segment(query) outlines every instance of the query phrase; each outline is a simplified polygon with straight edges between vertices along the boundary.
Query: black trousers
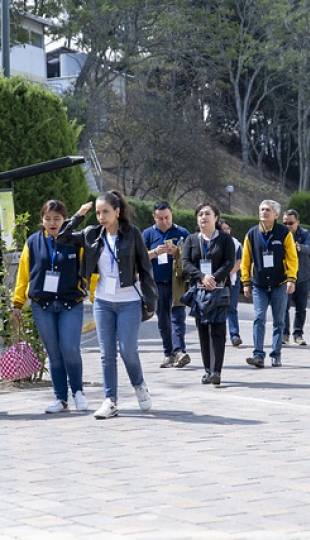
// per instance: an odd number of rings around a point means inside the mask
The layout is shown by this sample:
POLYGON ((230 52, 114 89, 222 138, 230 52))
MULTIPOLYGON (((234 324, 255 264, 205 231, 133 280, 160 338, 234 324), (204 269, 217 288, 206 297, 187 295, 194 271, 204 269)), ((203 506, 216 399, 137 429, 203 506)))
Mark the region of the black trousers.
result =
POLYGON ((297 282, 295 288, 295 293, 288 295, 286 312, 285 317, 285 326, 283 334, 286 335, 290 335, 290 308, 293 302, 295 305, 295 311, 293 327, 293 331, 292 333, 295 338, 303 335, 304 331, 304 327, 306 319, 307 310, 307 306, 309 287, 309 281, 308 280, 301 282, 297 282))
POLYGON ((203 324, 196 318, 196 324, 198 331, 200 343, 202 358, 204 366, 206 372, 216 372, 221 373, 224 358, 226 335, 226 321, 222 323, 203 324))

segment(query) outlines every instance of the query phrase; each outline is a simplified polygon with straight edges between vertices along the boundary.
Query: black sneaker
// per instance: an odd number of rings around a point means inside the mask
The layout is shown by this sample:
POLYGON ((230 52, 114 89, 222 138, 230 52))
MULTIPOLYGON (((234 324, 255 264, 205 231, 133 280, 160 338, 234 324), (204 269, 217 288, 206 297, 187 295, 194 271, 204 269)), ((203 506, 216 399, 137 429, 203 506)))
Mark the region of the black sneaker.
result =
POLYGON ((252 365, 258 368, 264 368, 264 361, 262 358, 258 357, 250 357, 252 358, 247 358, 246 361, 249 365, 252 365))
POLYGON ((282 363, 280 358, 272 358, 272 367, 282 367, 282 363))
POLYGON ((211 373, 210 378, 210 382, 215 385, 220 385, 221 381, 221 377, 219 372, 213 372, 215 373, 211 373))

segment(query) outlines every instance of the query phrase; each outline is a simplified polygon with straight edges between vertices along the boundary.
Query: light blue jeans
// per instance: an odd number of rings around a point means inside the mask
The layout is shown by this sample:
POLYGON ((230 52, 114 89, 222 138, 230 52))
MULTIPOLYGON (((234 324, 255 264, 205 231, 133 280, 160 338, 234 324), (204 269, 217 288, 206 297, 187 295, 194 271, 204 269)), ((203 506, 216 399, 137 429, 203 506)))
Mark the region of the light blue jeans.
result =
POLYGON ((263 359, 265 358, 264 346, 265 330, 266 316, 269 303, 272 311, 273 326, 272 341, 272 346, 270 354, 270 358, 281 359, 282 344, 282 340, 285 321, 285 317, 287 301, 286 284, 273 288, 269 291, 253 285, 252 291, 254 308, 253 341, 254 345, 253 356, 263 359))
POLYGON ((142 369, 138 351, 138 337, 141 318, 141 300, 126 302, 113 302, 102 300, 96 298, 94 302, 94 316, 96 324, 97 334, 101 354, 103 375, 103 384, 105 396, 117 402, 118 393, 117 352, 117 342, 118 340, 120 354, 123 360, 131 383, 133 387, 138 387, 144 382, 142 369))
POLYGON ((43 342, 49 358, 50 372, 53 384, 55 396, 58 400, 68 401, 68 377, 73 395, 78 391, 83 391, 82 372, 82 360, 81 356, 80 345, 83 321, 83 303, 82 301, 70 309, 66 307, 60 302, 56 300, 49 306, 45 309, 35 301, 32 302, 32 312, 34 321, 40 336, 43 342))
POLYGON ((240 276, 237 276, 235 285, 231 287, 230 292, 231 296, 228 317, 228 322, 230 337, 231 343, 235 337, 240 337, 239 323, 238 312, 238 304, 240 288, 240 276))

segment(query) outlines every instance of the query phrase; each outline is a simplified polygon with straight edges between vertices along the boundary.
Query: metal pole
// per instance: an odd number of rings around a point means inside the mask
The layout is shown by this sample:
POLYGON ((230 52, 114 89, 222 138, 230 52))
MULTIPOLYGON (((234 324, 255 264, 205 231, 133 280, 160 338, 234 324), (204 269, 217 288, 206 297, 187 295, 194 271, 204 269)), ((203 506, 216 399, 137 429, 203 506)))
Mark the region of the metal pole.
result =
POLYGON ((228 192, 229 198, 229 212, 228 212, 230 216, 231 212, 231 194, 232 193, 228 192))
POLYGON ((10 4, 9 0, 1 0, 1 36, 2 58, 2 67, 4 76, 10 78, 10 8, 9 4, 10 4))

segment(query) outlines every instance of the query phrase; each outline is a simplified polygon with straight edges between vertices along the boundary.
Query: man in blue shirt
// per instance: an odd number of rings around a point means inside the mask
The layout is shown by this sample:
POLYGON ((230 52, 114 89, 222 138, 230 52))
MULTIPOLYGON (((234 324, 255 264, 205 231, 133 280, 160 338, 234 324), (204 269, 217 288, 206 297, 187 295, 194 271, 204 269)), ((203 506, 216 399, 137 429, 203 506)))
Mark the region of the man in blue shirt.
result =
POLYGON ((288 295, 285 320, 285 326, 283 336, 283 344, 288 344, 290 337, 290 318, 289 313, 292 302, 295 304, 295 313, 293 329, 293 338, 295 343, 299 345, 305 346, 306 342, 303 336, 303 331, 306 318, 307 304, 309 288, 310 270, 310 235, 309 231, 300 227, 299 215, 297 211, 293 209, 289 209, 283 213, 283 224, 287 226, 294 238, 299 262, 296 286, 293 294, 288 295))
POLYGON ((186 352, 185 343, 186 321, 186 310, 185 306, 181 305, 174 306, 172 300, 173 264, 173 259, 181 248, 183 242, 189 234, 188 230, 173 223, 172 218, 172 210, 170 204, 166 201, 155 202, 153 216, 155 224, 143 231, 143 237, 153 266, 154 278, 158 288, 159 297, 157 306, 158 326, 162 340, 165 358, 159 367, 163 368, 174 367, 181 368, 191 362, 190 356, 186 352))

